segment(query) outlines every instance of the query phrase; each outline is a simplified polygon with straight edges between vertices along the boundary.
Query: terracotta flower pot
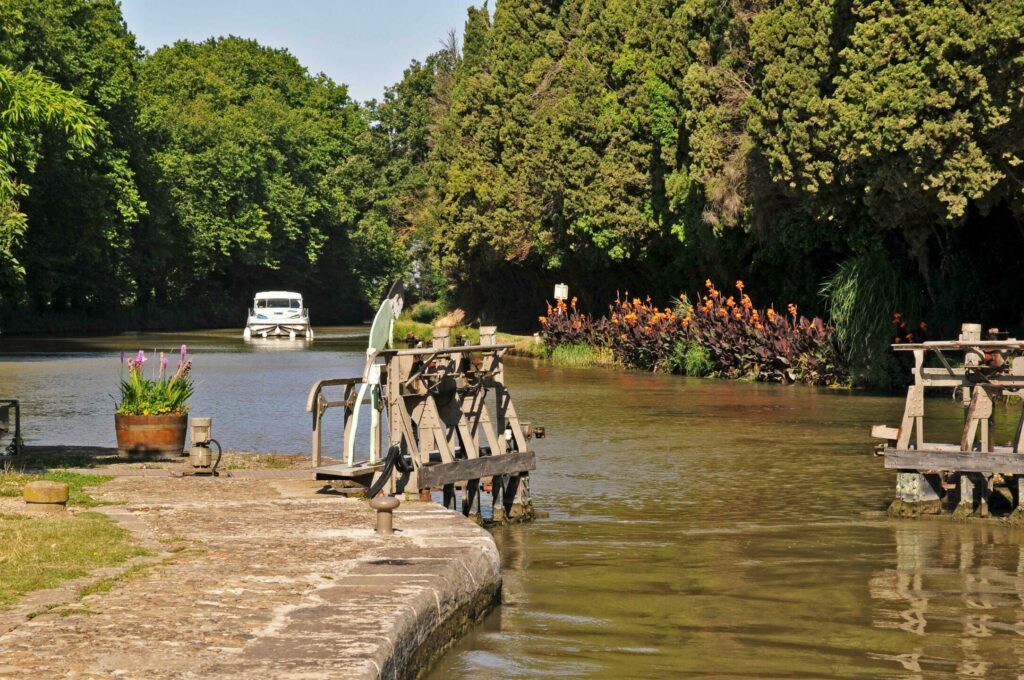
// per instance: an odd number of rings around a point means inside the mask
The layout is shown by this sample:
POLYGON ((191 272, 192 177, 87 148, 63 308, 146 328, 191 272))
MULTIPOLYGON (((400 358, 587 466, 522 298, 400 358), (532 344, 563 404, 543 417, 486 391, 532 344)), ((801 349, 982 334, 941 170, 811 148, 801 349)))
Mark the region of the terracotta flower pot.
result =
POLYGON ((115 414, 115 425, 119 455, 126 456, 134 454, 143 455, 154 455, 171 457, 183 455, 184 451, 188 414, 175 415, 175 414, 152 416, 129 415, 115 414))

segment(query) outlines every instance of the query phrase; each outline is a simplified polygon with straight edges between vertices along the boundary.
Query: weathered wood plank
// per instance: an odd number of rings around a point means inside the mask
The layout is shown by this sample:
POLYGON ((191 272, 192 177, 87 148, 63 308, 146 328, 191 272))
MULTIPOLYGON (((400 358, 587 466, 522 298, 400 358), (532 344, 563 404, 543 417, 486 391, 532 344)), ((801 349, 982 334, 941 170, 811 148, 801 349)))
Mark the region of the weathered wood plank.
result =
POLYGON ((530 471, 536 469, 535 452, 523 452, 481 457, 476 459, 458 460, 452 462, 420 466, 419 471, 419 483, 421 488, 436 487, 459 481, 497 475, 504 475, 530 471))
POLYGON ((938 470, 949 471, 1024 474, 1024 455, 1005 452, 974 452, 931 450, 915 450, 885 449, 884 454, 884 464, 886 468, 893 469, 920 470, 938 470))
POLYGON ((882 425, 874 425, 872 427, 871 434, 872 438, 876 438, 890 440, 896 440, 899 435, 899 429, 893 427, 882 425))

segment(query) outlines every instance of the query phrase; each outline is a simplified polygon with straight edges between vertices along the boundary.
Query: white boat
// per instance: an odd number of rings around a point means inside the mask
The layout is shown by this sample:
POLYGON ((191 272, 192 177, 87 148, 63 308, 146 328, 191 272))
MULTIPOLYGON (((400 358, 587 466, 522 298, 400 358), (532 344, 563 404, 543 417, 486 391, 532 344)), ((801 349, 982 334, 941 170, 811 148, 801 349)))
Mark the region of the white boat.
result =
POLYGON ((245 341, 254 338, 281 337, 313 339, 313 331, 309 321, 308 309, 304 307, 301 294, 293 292, 279 291, 265 291, 256 293, 252 307, 249 311, 247 324, 243 334, 245 341))

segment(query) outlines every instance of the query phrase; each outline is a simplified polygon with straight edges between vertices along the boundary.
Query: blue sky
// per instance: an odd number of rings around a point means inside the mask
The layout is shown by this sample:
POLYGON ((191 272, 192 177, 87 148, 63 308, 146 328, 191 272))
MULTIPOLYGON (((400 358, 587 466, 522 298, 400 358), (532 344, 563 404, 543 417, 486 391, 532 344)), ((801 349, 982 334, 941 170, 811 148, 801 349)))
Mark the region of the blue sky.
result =
POLYGON ((128 26, 144 47, 151 51, 180 39, 201 40, 214 36, 234 35, 255 39, 268 46, 288 48, 312 73, 324 72, 335 81, 349 85, 351 97, 361 101, 381 97, 385 87, 401 79, 402 73, 412 59, 420 59, 437 50, 449 29, 454 28, 461 37, 467 8, 474 0, 209 0, 122 0, 122 8, 128 26))

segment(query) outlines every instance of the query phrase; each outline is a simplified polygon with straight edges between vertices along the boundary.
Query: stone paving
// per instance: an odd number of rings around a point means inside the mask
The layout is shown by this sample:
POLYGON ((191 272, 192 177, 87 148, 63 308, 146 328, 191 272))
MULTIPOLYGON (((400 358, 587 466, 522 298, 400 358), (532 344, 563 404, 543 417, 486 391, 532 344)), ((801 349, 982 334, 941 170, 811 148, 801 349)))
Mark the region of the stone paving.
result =
POLYGON ((373 514, 365 502, 317 492, 324 484, 303 480, 118 477, 92 494, 125 504, 99 508, 127 528, 154 554, 117 573, 106 569, 110 591, 80 596, 81 582, 54 592, 33 594, 20 607, 0 615, 0 678, 231 678, 414 677, 451 642, 496 603, 500 590, 499 558, 490 534, 459 515, 431 503, 405 502, 395 515, 396 535, 384 538, 372 532, 373 514))

